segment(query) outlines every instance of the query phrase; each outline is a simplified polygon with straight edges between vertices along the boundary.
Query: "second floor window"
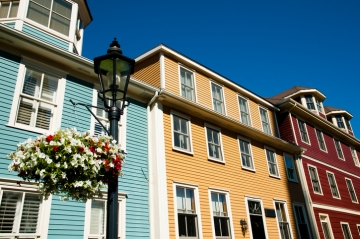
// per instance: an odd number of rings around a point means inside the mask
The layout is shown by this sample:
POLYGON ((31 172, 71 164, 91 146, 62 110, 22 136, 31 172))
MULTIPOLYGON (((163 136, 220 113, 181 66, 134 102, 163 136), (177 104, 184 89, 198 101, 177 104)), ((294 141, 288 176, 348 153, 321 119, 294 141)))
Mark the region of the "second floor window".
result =
POLYGON ((173 118, 173 147, 182 150, 189 152, 191 151, 190 134, 190 120, 173 114, 172 116, 173 118))
POLYGON ((267 110, 261 107, 259 108, 260 112, 260 117, 261 119, 263 132, 271 135, 271 131, 270 126, 268 114, 267 110))
POLYGON ((303 142, 308 143, 309 143, 308 132, 307 134, 306 123, 304 121, 298 120, 300 133, 301 139, 303 142))
POLYGON ((215 234, 216 238, 230 238, 231 233, 230 226, 230 222, 228 209, 228 205, 226 197, 226 195, 221 193, 211 192, 211 205, 213 214, 213 218, 215 234))
POLYGON ((239 101, 240 115, 241 122, 247 125, 250 125, 249 109, 248 106, 248 100, 244 98, 239 96, 238 99, 239 101))
POLYGON ((17 16, 18 9, 19 5, 19 1, 0 1, 0 18, 13 18, 17 16))
POLYGON ((284 154, 284 157, 286 168, 288 179, 291 181, 297 182, 296 168, 295 167, 293 158, 290 155, 284 154))
POLYGON ((345 129, 345 124, 344 126, 343 117, 341 116, 335 116, 337 124, 338 127, 344 129, 345 129))
POLYGON ((212 82, 211 83, 212 92, 213 104, 213 109, 218 112, 223 114, 225 113, 224 102, 223 91, 222 87, 212 82))
POLYGON ((349 179, 345 179, 346 183, 352 202, 358 203, 358 201, 353 185, 351 180, 349 179))
POLYGON ((181 67, 180 68, 181 87, 181 95, 187 99, 194 101, 195 101, 195 96, 194 77, 194 73, 181 67))
POLYGON ((344 159, 344 156, 342 150, 340 141, 336 139, 334 139, 335 146, 337 153, 337 154, 340 159, 344 159))
POLYGON ((312 95, 305 95, 306 104, 308 109, 311 110, 315 110, 315 107, 312 95))
POLYGON ((312 185, 314 193, 320 194, 322 193, 317 171, 315 167, 309 166, 309 172, 312 185))
POLYGON ((333 197, 337 198, 341 198, 340 197, 338 189, 335 178, 334 174, 328 172, 327 175, 331 191, 333 197))
POLYGON ((268 162, 268 166, 269 172, 271 176, 279 177, 279 173, 278 168, 276 157, 275 151, 265 148, 266 153, 266 157, 268 162))
POLYGON ((208 157, 211 159, 220 160, 218 161, 223 161, 221 141, 221 134, 219 130, 213 128, 207 127, 206 128, 207 137, 208 151, 208 157))
POLYGON ((254 169, 253 161, 251 153, 251 146, 250 142, 242 139, 239 139, 240 150, 241 156, 242 167, 250 169, 254 169))
POLYGON ((67 36, 69 35, 70 24, 71 18, 72 4, 64 0, 30 0, 27 14, 27 18, 28 18, 38 23, 67 36))
POLYGON ((325 142, 323 137, 323 133, 320 130, 316 129, 315 128, 318 141, 319 147, 319 148, 324 151, 326 151, 326 147, 325 142))
POLYGON ((350 149, 354 162, 356 166, 360 167, 360 165, 356 150, 354 148, 350 147, 350 149))

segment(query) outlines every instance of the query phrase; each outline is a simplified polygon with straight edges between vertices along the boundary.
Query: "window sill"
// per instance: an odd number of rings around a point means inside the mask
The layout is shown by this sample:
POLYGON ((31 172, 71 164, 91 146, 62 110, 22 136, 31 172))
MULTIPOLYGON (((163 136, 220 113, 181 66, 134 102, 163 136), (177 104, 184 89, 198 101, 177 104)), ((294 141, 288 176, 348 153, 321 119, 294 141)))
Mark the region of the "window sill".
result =
POLYGON ((288 177, 288 181, 296 183, 298 183, 298 180, 290 179, 288 177))
POLYGON ((273 175, 269 174, 269 178, 270 177, 277 179, 281 179, 281 177, 277 175, 273 175))
POLYGON ((212 158, 208 158, 209 161, 212 161, 217 163, 224 164, 225 166, 225 161, 220 161, 222 160, 212 158))
POLYGON ((43 129, 39 128, 32 127, 30 126, 17 124, 13 125, 6 124, 8 125, 5 126, 21 130, 23 130, 36 133, 43 134, 49 134, 53 132, 53 131, 43 129))
POLYGON ((178 152, 187 154, 193 156, 194 152, 193 154, 193 151, 187 151, 183 149, 174 147, 173 148, 172 147, 173 151, 177 151, 178 152))
POLYGON ((242 166, 242 169, 248 171, 255 173, 257 171, 255 169, 242 166))
POLYGON ((323 193, 319 193, 314 191, 313 193, 316 195, 323 196, 323 193))

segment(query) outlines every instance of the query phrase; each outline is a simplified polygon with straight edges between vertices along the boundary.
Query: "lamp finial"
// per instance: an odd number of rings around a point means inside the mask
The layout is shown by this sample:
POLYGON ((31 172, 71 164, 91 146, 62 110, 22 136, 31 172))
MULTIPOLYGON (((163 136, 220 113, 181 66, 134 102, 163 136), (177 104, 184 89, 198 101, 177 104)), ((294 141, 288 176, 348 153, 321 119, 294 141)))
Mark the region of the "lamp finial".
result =
POLYGON ((120 45, 116 39, 115 37, 114 39, 110 45, 110 47, 107 51, 107 53, 109 53, 113 51, 117 51, 121 54, 122 54, 122 50, 120 49, 120 45))

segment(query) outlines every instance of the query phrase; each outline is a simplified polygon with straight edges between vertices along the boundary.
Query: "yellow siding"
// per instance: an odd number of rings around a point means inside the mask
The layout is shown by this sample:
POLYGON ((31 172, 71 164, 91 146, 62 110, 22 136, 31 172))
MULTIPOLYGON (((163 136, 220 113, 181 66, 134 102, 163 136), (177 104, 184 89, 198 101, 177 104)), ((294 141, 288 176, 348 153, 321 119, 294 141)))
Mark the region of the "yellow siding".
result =
POLYGON ((269 118, 270 122, 270 126, 273 134, 274 136, 278 137, 278 132, 277 130, 275 117, 274 112, 270 110, 268 110, 269 118))
POLYGON ((134 74, 131 76, 133 77, 156 87, 160 87, 160 68, 159 55, 157 54, 135 65, 134 74))
MULTIPOLYGON (((288 182, 281 150, 276 150, 277 158, 281 179, 269 177, 266 157, 263 144, 255 140, 251 140, 256 173, 244 170, 241 167, 237 135, 231 131, 226 129, 221 129, 224 154, 225 164, 218 163, 208 160, 204 127, 204 121, 195 117, 191 116, 192 141, 194 154, 190 155, 178 152, 172 149, 172 138, 170 116, 170 108, 164 105, 164 123, 166 167, 169 213, 169 226, 170 238, 175 238, 175 223, 173 182, 175 181, 198 185, 203 238, 212 238, 212 230, 210 212, 210 205, 208 195, 208 187, 229 190, 233 224, 231 227, 237 238, 243 238, 239 222, 242 218, 247 220, 247 216, 244 199, 245 195, 262 198, 264 208, 270 208, 274 209, 273 198, 282 199, 287 201, 287 207, 290 217, 291 225, 294 238, 298 238, 296 233, 295 220, 292 209, 291 201, 303 202, 303 197, 301 193, 294 194, 290 195, 290 192, 295 191, 302 192, 300 184, 288 182)), ((266 218, 266 228, 269 238, 279 239, 277 223, 275 218, 266 218)), ((250 238, 249 230, 244 238, 250 238)))
POLYGON ((180 94, 179 69, 178 62, 175 61, 165 56, 164 57, 165 77, 165 87, 166 89, 171 91, 176 94, 180 94))
POLYGON ((226 104, 226 111, 228 116, 234 119, 239 121, 240 120, 239 109, 237 94, 236 92, 226 87, 224 87, 224 92, 226 104))
POLYGON ((209 78, 197 72, 196 73, 196 85, 197 99, 198 103, 202 105, 211 109, 212 109, 212 104, 211 93, 210 82, 209 78))
POLYGON ((249 101, 249 105, 251 117, 252 127, 256 128, 257 129, 262 131, 262 126, 260 116, 259 109, 259 105, 256 103, 250 100, 249 101))

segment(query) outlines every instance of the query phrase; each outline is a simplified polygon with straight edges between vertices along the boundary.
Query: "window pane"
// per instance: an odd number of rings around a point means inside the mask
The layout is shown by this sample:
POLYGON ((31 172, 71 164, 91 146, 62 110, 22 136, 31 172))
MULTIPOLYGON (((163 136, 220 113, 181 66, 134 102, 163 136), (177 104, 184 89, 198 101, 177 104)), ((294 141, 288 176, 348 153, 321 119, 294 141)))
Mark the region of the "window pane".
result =
POLYGON ((39 196, 38 195, 26 194, 23 206, 23 210, 22 215, 20 227, 20 233, 36 233, 37 226, 38 222, 39 212, 40 203, 41 201, 39 196))
POLYGON ((48 101, 53 102, 55 102, 56 97, 56 93, 58 84, 58 79, 54 77, 46 75, 45 74, 42 87, 41 98, 48 101))
POLYGON ((22 93, 35 97, 39 97, 40 86, 41 82, 42 75, 41 73, 31 69, 27 69, 23 85, 22 93))
POLYGON ((104 235, 104 231, 105 213, 105 201, 98 201, 92 200, 91 204, 91 208, 90 227, 90 234, 100 235, 104 235))
POLYGON ((0 2, 1 6, 0 4, 0 18, 7 18, 8 16, 9 9, 10 3, 11 2, 0 2))
MULTIPOLYGON (((30 1, 28 10, 27 14, 27 18, 28 18, 43 25, 47 27, 48 26, 50 10, 49 10, 30 1)), ((47 0, 46 2, 48 2, 47 0)))
POLYGON ((52 116, 52 112, 54 107, 51 105, 43 103, 40 103, 37 114, 36 123, 36 125, 35 125, 37 128, 48 129, 50 128, 50 123, 52 116))
POLYGON ((67 19, 55 13, 53 13, 51 19, 50 24, 50 28, 65 35, 67 35, 69 34, 70 20, 67 19))
POLYGON ((21 96, 20 100, 17 117, 16 122, 19 123, 27 125, 30 125, 31 121, 32 113, 35 112, 35 109, 33 109, 33 104, 36 104, 36 101, 26 99, 22 97, 21 96))
POLYGON ((33 2, 39 3, 38 4, 43 6, 49 9, 51 6, 51 1, 53 0, 30 0, 33 2))
POLYGON ((53 7, 53 11, 69 19, 71 18, 71 13, 72 5, 69 3, 65 1, 61 0, 54 0, 53 7))
POLYGON ((346 224, 341 224, 345 239, 352 239, 351 233, 348 225, 346 224))
POLYGON ((187 234, 188 237, 196 237, 197 235, 197 217, 194 215, 187 215, 186 218, 187 234))
POLYGON ((10 11, 9 17, 16 17, 17 15, 19 4, 19 2, 17 1, 13 1, 12 4, 10 11))
POLYGON ((0 210, 0 233, 12 233, 14 224, 15 218, 19 212, 18 213, 17 209, 20 205, 21 197, 22 199, 22 194, 13 192, 4 191, 3 194, 1 201, 0 210))

